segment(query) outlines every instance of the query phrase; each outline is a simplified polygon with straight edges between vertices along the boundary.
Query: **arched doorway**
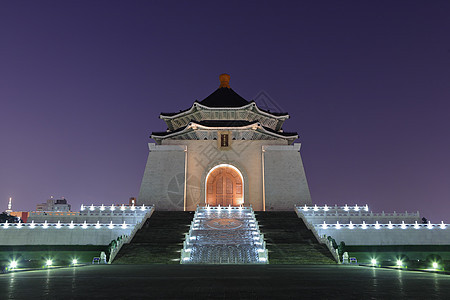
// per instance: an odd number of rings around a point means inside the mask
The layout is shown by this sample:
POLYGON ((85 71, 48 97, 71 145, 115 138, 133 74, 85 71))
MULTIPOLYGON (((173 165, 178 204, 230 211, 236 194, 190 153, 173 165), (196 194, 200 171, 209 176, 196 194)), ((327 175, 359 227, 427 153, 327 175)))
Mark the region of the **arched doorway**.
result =
POLYGON ((234 166, 226 164, 221 164, 211 169, 206 178, 206 204, 213 206, 221 205, 222 206, 238 206, 244 203, 243 178, 239 170, 234 166))

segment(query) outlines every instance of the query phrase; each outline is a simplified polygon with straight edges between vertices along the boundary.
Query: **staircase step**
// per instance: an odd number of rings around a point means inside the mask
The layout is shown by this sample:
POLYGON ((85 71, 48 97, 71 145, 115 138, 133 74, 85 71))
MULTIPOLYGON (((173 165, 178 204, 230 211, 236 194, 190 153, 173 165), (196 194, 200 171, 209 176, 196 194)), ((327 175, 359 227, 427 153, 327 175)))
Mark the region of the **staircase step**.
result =
POLYGON ((146 222, 141 229, 137 231, 134 237, 130 243, 123 245, 112 264, 180 264, 180 251, 183 246, 184 235, 189 229, 190 224, 194 216, 194 212, 167 211, 155 211, 151 217, 146 222))
POLYGON ((280 211, 276 212, 255 212, 261 231, 264 235, 269 253, 269 260, 270 264, 335 264, 336 262, 326 246, 319 243, 312 232, 306 226, 302 219, 299 218, 294 211, 280 211))

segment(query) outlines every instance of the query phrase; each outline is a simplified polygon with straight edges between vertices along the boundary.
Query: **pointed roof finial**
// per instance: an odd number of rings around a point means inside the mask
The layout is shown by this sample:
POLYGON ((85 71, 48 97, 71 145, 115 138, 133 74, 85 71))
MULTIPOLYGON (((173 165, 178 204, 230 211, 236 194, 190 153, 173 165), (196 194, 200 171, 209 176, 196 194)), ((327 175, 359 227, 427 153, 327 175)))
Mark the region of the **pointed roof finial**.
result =
POLYGON ((230 75, 225 73, 224 73, 220 75, 219 76, 220 84, 220 88, 230 88, 229 82, 230 80, 230 75))

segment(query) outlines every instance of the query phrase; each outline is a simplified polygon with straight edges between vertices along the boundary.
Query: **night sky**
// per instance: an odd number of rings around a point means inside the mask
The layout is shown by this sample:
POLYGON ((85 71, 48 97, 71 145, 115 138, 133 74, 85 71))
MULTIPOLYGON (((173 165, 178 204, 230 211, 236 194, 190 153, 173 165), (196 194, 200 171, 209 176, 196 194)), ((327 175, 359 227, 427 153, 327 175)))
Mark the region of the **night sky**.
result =
POLYGON ((285 122, 284 131, 297 131, 313 202, 319 204, 368 204, 375 211, 418 211, 433 222, 450 221, 450 1, 245 1, 0 1, 0 210, 6 209, 8 198, 13 196, 13 210, 34 210, 37 203, 44 202, 49 196, 64 197, 78 210, 81 204, 124 203, 132 196, 137 196, 147 157, 150 132, 166 130, 165 123, 158 118, 160 112, 174 112, 190 107, 195 99, 202 100, 219 87, 218 75, 225 72, 231 75, 231 87, 249 101, 261 91, 265 91, 277 108, 288 112, 291 118, 285 122))

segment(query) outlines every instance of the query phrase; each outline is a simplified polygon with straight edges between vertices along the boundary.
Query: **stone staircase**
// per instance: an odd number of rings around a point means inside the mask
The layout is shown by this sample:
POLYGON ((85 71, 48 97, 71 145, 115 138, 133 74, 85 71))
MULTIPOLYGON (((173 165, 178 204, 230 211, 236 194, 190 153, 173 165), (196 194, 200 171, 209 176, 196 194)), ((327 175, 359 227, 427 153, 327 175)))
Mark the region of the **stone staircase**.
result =
POLYGON ((206 207, 198 207, 196 211, 195 216, 185 240, 183 249, 181 255, 183 264, 267 264, 267 252, 263 238, 260 233, 258 223, 251 207, 212 207, 208 206, 206 207))
POLYGON ((146 222, 141 229, 137 231, 132 241, 128 244, 124 244, 115 258, 113 264, 180 264, 180 250, 183 248, 184 234, 188 231, 195 212, 169 211, 155 211, 151 217, 146 222))
POLYGON ((294 211, 280 211, 276 212, 254 212, 259 223, 261 231, 264 235, 268 252, 270 264, 337 264, 327 247, 319 243, 311 231, 306 226, 302 219, 299 218, 294 211))

